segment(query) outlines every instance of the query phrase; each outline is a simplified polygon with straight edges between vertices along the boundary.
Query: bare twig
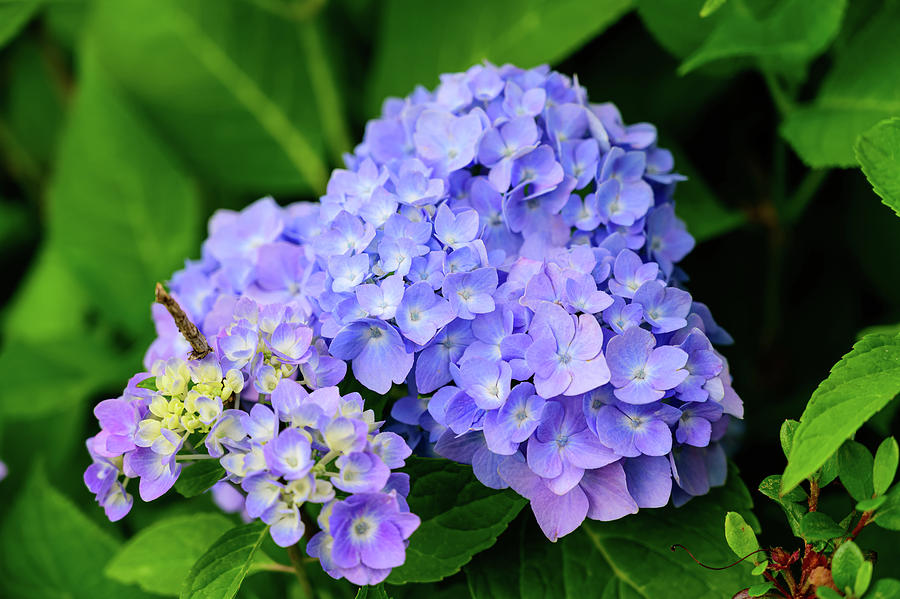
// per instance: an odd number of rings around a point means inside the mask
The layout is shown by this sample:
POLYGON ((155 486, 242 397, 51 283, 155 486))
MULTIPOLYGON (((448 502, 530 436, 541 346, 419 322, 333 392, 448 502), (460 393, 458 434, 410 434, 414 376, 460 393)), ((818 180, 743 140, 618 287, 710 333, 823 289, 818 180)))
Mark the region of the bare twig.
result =
POLYGON ((157 283, 155 290, 156 301, 164 306, 172 316, 178 329, 192 347, 192 352, 189 357, 191 359, 201 359, 213 351, 208 344, 206 339, 193 322, 192 323, 184 311, 174 298, 170 295, 160 283, 157 283))

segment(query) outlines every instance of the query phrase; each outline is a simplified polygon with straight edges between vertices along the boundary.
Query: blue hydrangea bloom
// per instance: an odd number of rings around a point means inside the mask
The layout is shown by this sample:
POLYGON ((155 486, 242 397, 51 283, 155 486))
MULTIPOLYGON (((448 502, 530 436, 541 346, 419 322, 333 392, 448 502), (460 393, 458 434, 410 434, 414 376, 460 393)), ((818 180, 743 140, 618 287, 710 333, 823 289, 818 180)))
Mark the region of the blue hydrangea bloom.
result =
POLYGON ((220 458, 229 478, 213 492, 225 509, 251 511, 270 524, 274 540, 284 545, 303 531, 295 509, 304 501, 323 502, 318 532, 307 547, 329 573, 362 584, 376 583, 403 560, 403 546, 418 521, 405 509, 404 486, 392 472, 410 452, 399 431, 416 451, 468 463, 487 487, 510 487, 528 499, 539 524, 550 540, 574 531, 584 519, 611 520, 649 508, 682 503, 724 482, 726 461, 719 441, 743 410, 719 347, 732 341, 704 305, 693 300, 676 265, 695 245, 675 210, 673 194, 679 181, 670 152, 658 146, 655 127, 645 123, 626 125, 613 103, 591 104, 584 87, 544 66, 528 70, 484 63, 461 73, 443 75, 437 89, 386 100, 380 117, 367 123, 364 139, 334 172, 320 201, 281 207, 268 197, 239 212, 221 211, 212 217, 201 257, 171 277, 172 292, 214 347, 221 372, 208 374, 221 385, 173 416, 171 402, 198 366, 181 361, 189 349, 166 313, 154 308, 158 337, 147 353, 145 366, 167 389, 153 392, 130 385, 124 396, 98 410, 102 431, 88 443, 96 462, 85 481, 108 511, 117 515, 131 498, 107 482, 107 472, 135 477, 116 461, 123 453, 151 451, 161 456, 144 468, 157 492, 179 466, 161 430, 204 432, 208 454, 220 458), (358 396, 341 397, 335 388, 348 372, 372 393, 402 397, 387 407, 394 420, 380 430, 358 396))

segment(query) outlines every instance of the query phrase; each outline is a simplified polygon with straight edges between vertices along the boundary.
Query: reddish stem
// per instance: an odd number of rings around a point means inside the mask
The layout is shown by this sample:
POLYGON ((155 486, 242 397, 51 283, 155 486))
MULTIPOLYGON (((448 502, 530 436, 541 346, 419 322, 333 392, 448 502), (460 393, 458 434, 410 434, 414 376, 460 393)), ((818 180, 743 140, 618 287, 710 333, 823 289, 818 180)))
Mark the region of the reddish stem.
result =
POLYGON ((808 502, 809 512, 813 512, 817 511, 818 501, 820 489, 818 483, 815 479, 810 479, 810 492, 808 502))
POLYGON ((851 532, 847 540, 854 540, 861 531, 871 520, 873 512, 871 511, 867 511, 862 514, 860 519, 855 527, 851 532))

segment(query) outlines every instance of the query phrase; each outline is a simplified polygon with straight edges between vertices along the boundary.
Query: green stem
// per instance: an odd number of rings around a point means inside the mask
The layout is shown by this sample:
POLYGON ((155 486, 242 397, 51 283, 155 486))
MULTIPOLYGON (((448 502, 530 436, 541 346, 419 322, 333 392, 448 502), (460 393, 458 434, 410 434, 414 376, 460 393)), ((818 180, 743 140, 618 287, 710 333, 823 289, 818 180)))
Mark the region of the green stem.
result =
POLYGON ((767 69, 762 69, 762 74, 768 88, 774 104, 782 119, 794 110, 795 107, 794 102, 783 88, 775 75, 767 69))
POLYGON ((293 570, 303 593, 304 597, 313 598, 312 589, 305 571, 304 560, 299 543, 289 547, 287 550, 289 557, 293 566, 293 570))
POLYGON ((205 454, 181 454, 176 456, 176 461, 189 461, 200 460, 219 459, 215 457, 205 454))

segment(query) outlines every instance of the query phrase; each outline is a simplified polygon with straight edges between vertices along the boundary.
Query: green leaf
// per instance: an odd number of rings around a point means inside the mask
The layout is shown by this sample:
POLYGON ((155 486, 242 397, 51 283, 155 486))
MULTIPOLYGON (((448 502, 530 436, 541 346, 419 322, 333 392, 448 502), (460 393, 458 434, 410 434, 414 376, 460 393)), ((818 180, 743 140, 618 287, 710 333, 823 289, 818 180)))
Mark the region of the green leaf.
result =
POLYGON ((701 18, 700 13, 705 3, 700 0, 636 0, 637 9, 644 25, 660 45, 677 58, 682 59, 694 52, 709 36, 722 16, 722 11, 718 11, 706 18, 701 18))
POLYGON ((144 598, 148 596, 136 588, 123 585, 102 575, 104 566, 117 550, 119 542, 95 524, 68 499, 50 485, 40 465, 36 469, 6 517, 0 536, 0 597, 54 597, 75 599, 122 598, 144 598))
POLYGON ((855 344, 853 350, 846 355, 833 367, 829 376, 814 392, 800 420, 782 482, 782 491, 787 492, 817 469, 867 420, 890 401, 900 390, 900 336, 870 335, 855 344))
POLYGON ((866 595, 865 599, 900 599, 900 581, 893 579, 881 579, 876 581, 870 593, 866 595))
POLYGON ((156 384, 156 377, 148 377, 137 384, 137 387, 154 391, 158 391, 156 384))
POLYGON ((5 392, 0 399, 0 417, 21 420, 42 418, 83 402, 94 392, 108 385, 118 386, 128 374, 123 362, 105 343, 94 336, 85 334, 85 336, 68 336, 45 342, 12 341, 4 345, 0 353, 0 372, 16 374, 7 378, 8 384, 5 392))
POLYGON ((859 571, 863 566, 865 559, 859 547, 852 541, 846 541, 839 546, 832 558, 832 575, 835 584, 840 590, 845 591, 848 589, 852 592, 859 571))
POLYGON ((816 589, 816 596, 820 599, 843 599, 843 595, 834 590, 829 587, 822 586, 816 589))
POLYGON ((783 510, 793 533, 798 537, 802 536, 800 526, 801 521, 807 510, 806 506, 795 503, 806 500, 807 496, 805 492, 802 488, 794 488, 783 496, 780 495, 781 489, 781 475, 772 475, 763 480, 759 486, 759 491, 779 504, 783 510))
POLYGON ((700 11, 700 17, 705 18, 711 15, 725 4, 726 0, 706 0, 703 5, 700 11))
POLYGON ((876 510, 887 501, 887 495, 879 495, 879 496, 864 500, 857 503, 855 507, 856 510, 861 512, 868 511, 872 511, 876 510))
POLYGON ((864 561, 857 574, 853 589, 855 597, 861 597, 868 589, 871 582, 873 571, 873 566, 872 562, 864 561))
POLYGON ((679 68, 679 73, 683 75, 705 64, 726 58, 749 57, 772 60, 778 65, 794 66, 815 57, 828 47, 839 31, 846 0, 786 0, 780 3, 764 18, 758 18, 743 4, 743 0, 735 0, 721 11, 722 15, 715 28, 706 40, 679 68))
POLYGON ((86 316, 89 298, 83 285, 69 267, 64 258, 62 249, 45 243, 41 247, 28 273, 4 312, 3 330, 6 341, 49 342, 64 337, 84 335, 86 329, 86 316))
POLYGON ((852 38, 846 48, 836 55, 834 65, 824 81, 816 98, 812 104, 792 112, 785 120, 781 133, 805 163, 813 168, 857 166, 853 150, 858 136, 882 120, 900 114, 900 78, 887 75, 894 72, 900 59, 900 46, 894 42, 900 35, 900 5, 887 2, 884 10, 870 20, 866 27, 852 38))
MULTIPOLYGON (((34 179, 36 184, 45 175, 46 169, 53 156, 57 138, 64 120, 64 94, 47 59, 45 46, 34 36, 25 36, 11 48, 8 65, 9 73, 6 82, 3 122, 8 128, 8 134, 14 137, 22 152, 19 162, 20 171, 23 176, 34 179), (29 164, 22 165, 22 156, 29 164)), ((5 5, 0 1, 0 8, 5 5)))
POLYGON ((82 75, 67 129, 63 135, 49 199, 50 211, 49 233, 53 242, 66 249, 64 256, 88 289, 101 314, 135 334, 150 333, 149 311, 155 282, 165 279, 190 255, 196 251, 199 222, 198 198, 192 182, 175 161, 170 150, 161 142, 97 64, 93 48, 82 52, 82 75))
POLYGON ((884 204, 890 207, 900 216, 900 118, 893 118, 880 123, 860 136, 855 145, 855 155, 865 174, 877 194, 881 197, 884 204))
POLYGON ((6 0, 0 4, 0 48, 12 40, 32 17, 41 5, 43 0, 6 0))
POLYGON ((774 587, 774 583, 766 581, 761 583, 756 584, 748 588, 748 597, 760 597, 766 594, 770 590, 774 587))
POLYGON ((419 516, 423 522, 411 537, 404 565, 393 570, 386 581, 392 584, 401 584, 409 582, 428 582, 442 579, 456 572, 476 554, 494 544, 497 538, 527 502, 512 490, 497 491, 484 486, 473 475, 470 467, 441 459, 416 458, 408 460, 404 471, 410 474, 411 488, 408 500, 411 512, 419 516))
POLYGON ((768 560, 764 560, 757 565, 751 572, 752 575, 757 576, 762 575, 768 568, 769 563, 768 560))
POLYGON ((820 487, 826 486, 835 480, 839 474, 839 469, 838 454, 836 453, 827 459, 824 465, 813 475, 817 480, 820 487))
POLYGON ((360 587, 356 595, 356 599, 389 599, 384 587, 384 583, 374 586, 366 586, 360 587))
POLYGON ((320 122, 309 73, 302 59, 307 53, 296 22, 282 18, 248 2, 205 0, 107 0, 98 3, 92 28, 106 64, 127 89, 142 101, 166 136, 205 177, 230 188, 256 193, 323 191, 329 173, 322 156, 324 152, 320 122))
POLYGON ((881 527, 886 529, 900 531, 900 485, 895 485, 886 495, 887 499, 883 505, 879 508, 874 517, 873 521, 881 527))
POLYGON ((793 443, 794 435, 799 425, 799 422, 795 420, 789 419, 783 422, 780 429, 780 442, 785 458, 789 457, 793 443))
POLYGON ((700 561, 716 565, 725 565, 728 546, 723 537, 721 516, 723 512, 738 511, 748 515, 751 502, 748 491, 732 471, 725 487, 715 488, 706 496, 695 498, 682 507, 642 510, 637 514, 609 522, 585 521, 579 529, 551 544, 537 528, 530 513, 524 512, 502 537, 495 547, 477 556, 465 570, 473 599, 574 599, 589 597, 641 598, 652 599, 675 596, 696 599, 718 599, 732 596, 737 589, 745 588, 757 580, 750 574, 751 564, 743 563, 727 570, 715 572, 698 567, 683 551, 672 553, 671 546, 677 543, 688 547, 700 561), (673 595, 673 585, 678 585, 677 593, 673 595))
POLYGON ((809 542, 830 540, 841 536, 845 534, 845 529, 839 526, 831 517, 824 513, 816 511, 817 512, 809 512, 802 517, 800 524, 800 530, 803 539, 809 542))
POLYGON ((222 514, 205 513, 174 517, 158 521, 149 527, 142 530, 127 542, 110 561, 105 568, 106 575, 113 579, 126 584, 136 584, 146 591, 166 595, 177 596, 187 575, 198 558, 206 552, 215 540, 233 527, 232 521, 222 514))
POLYGON ((759 549, 759 545, 756 536, 751 528, 740 514, 736 512, 727 512, 725 520, 725 536, 728 544, 737 557, 742 558, 759 549))
POLYGON ((410 94, 416 85, 435 86, 441 73, 461 71, 485 59, 499 65, 508 62, 523 68, 559 61, 617 21, 630 6, 630 0, 603 0, 587 3, 576 0, 496 0, 488 3, 477 0, 457 0, 453 2, 421 2, 414 0, 389 0, 382 10, 380 31, 375 45, 376 51, 367 94, 368 112, 376 112, 386 97, 410 94))
POLYGON ((267 534, 268 527, 260 521, 254 522, 233 528, 215 540, 210 547, 193 565, 184 581, 180 595, 180 599, 232 599, 238 591, 242 582, 249 572, 256 553, 267 534))
POLYGON ((225 477, 225 470, 220 464, 218 460, 212 459, 200 460, 193 464, 184 468, 174 486, 175 490, 183 496, 189 498, 202 494, 225 477))
POLYGON ((874 459, 873 472, 873 481, 874 493, 881 496, 891 485, 895 477, 900 459, 900 449, 897 442, 893 437, 889 437, 882 442, 878 448, 874 459))
POLYGON ((841 482, 851 496, 858 502, 873 497, 873 457, 866 447, 852 440, 848 440, 841 446, 838 455, 841 482))

